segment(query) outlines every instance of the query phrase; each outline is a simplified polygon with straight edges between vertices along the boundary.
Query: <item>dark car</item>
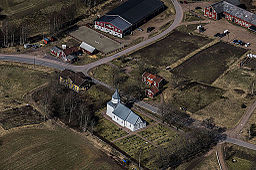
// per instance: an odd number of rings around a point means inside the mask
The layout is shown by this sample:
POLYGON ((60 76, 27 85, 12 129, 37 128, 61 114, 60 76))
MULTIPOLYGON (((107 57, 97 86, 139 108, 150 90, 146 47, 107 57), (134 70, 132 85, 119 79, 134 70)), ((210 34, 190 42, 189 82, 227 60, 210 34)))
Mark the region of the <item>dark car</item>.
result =
POLYGON ((183 1, 180 1, 181 4, 183 4, 183 1))
POLYGON ((220 33, 217 33, 213 36, 215 37, 219 37, 220 35, 220 33))
POLYGON ((147 33, 148 33, 154 30, 156 28, 154 27, 148 27, 147 29, 147 33))
POLYGON ((183 2, 186 4, 188 4, 188 2, 186 1, 183 2))
POLYGON ((240 44, 237 42, 239 41, 235 39, 235 41, 234 39, 232 43, 236 44, 240 44))
POLYGON ((195 7, 196 11, 197 10, 203 9, 200 7, 195 7))

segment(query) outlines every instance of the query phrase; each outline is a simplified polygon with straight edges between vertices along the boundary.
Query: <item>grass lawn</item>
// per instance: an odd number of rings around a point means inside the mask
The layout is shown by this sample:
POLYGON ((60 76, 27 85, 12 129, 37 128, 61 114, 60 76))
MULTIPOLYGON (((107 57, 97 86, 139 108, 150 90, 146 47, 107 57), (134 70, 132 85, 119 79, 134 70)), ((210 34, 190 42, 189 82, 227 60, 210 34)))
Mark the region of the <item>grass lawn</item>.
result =
POLYGON ((151 159, 149 159, 150 157, 150 151, 154 146, 145 141, 139 137, 135 135, 133 135, 118 141, 114 143, 114 144, 127 153, 132 157, 136 159, 137 161, 139 158, 140 152, 141 150, 141 163, 149 168, 149 167, 152 168, 155 166, 153 165, 151 165, 151 159))
POLYGON ((255 168, 256 164, 256 151, 251 150, 246 148, 231 144, 225 144, 224 153, 225 154, 230 153, 227 155, 230 155, 226 161, 226 163, 228 167, 228 169, 233 170, 239 169, 244 170, 250 170, 254 168, 255 168), (226 148, 229 148, 232 147, 231 151, 226 148), (233 159, 237 161, 234 162, 232 161, 233 159))
POLYGON ((254 58, 252 58, 248 60, 244 65, 245 66, 250 68, 256 70, 256 59, 254 58))
POLYGON ((178 88, 174 90, 172 96, 171 101, 174 105, 181 106, 182 106, 188 109, 188 111, 193 112, 193 113, 205 107, 211 103, 221 98, 221 97, 224 93, 224 90, 217 88, 201 84, 194 82, 188 84, 183 87, 178 88))
POLYGON ((234 162, 233 164, 232 160, 228 160, 226 161, 227 165, 230 170, 234 170, 238 169, 245 170, 250 170, 254 167, 252 162, 245 159, 244 159, 237 157, 233 157, 233 159, 234 159, 238 162, 234 162))
POLYGON ((192 169, 194 170, 208 170, 219 169, 219 167, 216 156, 215 152, 214 152, 207 157, 201 162, 192 169))
POLYGON ((95 129, 96 132, 101 136, 110 141, 112 141, 123 136, 127 135, 128 133, 123 130, 117 126, 117 125, 103 117, 104 116, 99 116, 100 118, 95 129))
POLYGON ((23 95, 35 88, 47 82, 50 78, 50 74, 41 70, 34 69, 33 67, 27 67, 25 66, 7 63, 8 64, 0 63, 0 73, 1 71, 0 78, 1 82, 0 83, 0 110, 11 108, 12 106, 16 106, 19 105, 22 100, 23 95))
POLYGON ((149 140, 158 145, 164 146, 168 145, 171 141, 176 139, 178 136, 177 132, 176 132, 173 130, 167 128, 162 125, 158 124, 158 125, 150 127, 151 128, 146 129, 143 131, 139 132, 140 135, 145 138, 149 140))
POLYGON ((11 169, 54 169, 58 170, 65 169, 122 169, 117 164, 106 155, 102 152, 93 146, 87 139, 80 136, 69 130, 60 127, 56 127, 49 129, 45 127, 43 128, 32 128, 20 129, 14 132, 5 135, 0 138, 2 142, 2 146, 0 148, 0 169, 4 170, 11 169))
POLYGON ((214 81, 214 85, 215 85, 222 88, 235 89, 239 89, 247 93, 251 91, 251 86, 253 82, 254 80, 255 82, 256 72, 251 71, 242 69, 241 69, 237 67, 227 72, 227 74, 226 74, 215 82, 214 81))
POLYGON ((233 96, 232 92, 228 91, 223 95, 223 98, 215 101, 203 109, 191 115, 195 118, 202 120, 211 117, 213 117, 216 124, 220 126, 230 128, 235 126, 236 124, 240 119, 246 110, 246 108, 241 108, 242 104, 246 104, 248 107, 251 103, 252 102, 248 99, 242 98, 237 98, 233 96))
POLYGON ((201 51, 174 69, 173 72, 179 75, 198 81, 211 84, 231 65, 240 57, 244 54, 247 50, 222 42, 220 42, 206 49, 201 51))

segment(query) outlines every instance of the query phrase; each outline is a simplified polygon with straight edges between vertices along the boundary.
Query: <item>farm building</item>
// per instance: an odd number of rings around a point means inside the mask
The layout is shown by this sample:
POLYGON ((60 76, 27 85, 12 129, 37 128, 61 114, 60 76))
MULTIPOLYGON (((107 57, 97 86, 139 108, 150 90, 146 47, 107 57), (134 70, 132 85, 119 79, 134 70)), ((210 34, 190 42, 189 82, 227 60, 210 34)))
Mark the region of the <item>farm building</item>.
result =
POLYGON ((54 47, 50 49, 50 53, 54 56, 56 57, 63 58, 64 55, 65 57, 65 54, 62 49, 56 46, 54 46, 54 47))
POLYGON ((123 127, 125 127, 131 130, 131 131, 135 131, 144 127, 146 127, 146 122, 131 110, 121 103, 120 98, 120 94, 119 96, 118 90, 116 90, 112 97, 111 102, 110 100, 107 104, 107 110, 106 114, 111 117, 113 121, 114 121, 123 127))
POLYGON ((65 69, 60 73, 59 80, 61 84, 63 84, 73 90, 77 92, 83 91, 89 89, 91 87, 92 83, 92 79, 90 77, 86 76, 81 72, 77 72, 77 73, 73 71, 65 69))
POLYGON ((163 3, 159 0, 128 0, 118 7, 107 13, 103 16, 99 18, 94 21, 94 25, 95 29, 99 29, 100 30, 121 38, 125 35, 130 34, 132 30, 143 24, 154 16, 158 14, 165 9, 165 7, 163 3))
POLYGON ((80 46, 80 49, 84 52, 88 53, 89 54, 93 54, 95 52, 95 48, 88 44, 84 42, 82 42, 80 46))
POLYGON ((148 73, 149 72, 144 72, 142 76, 142 81, 147 85, 151 87, 145 91, 146 95, 147 96, 151 98, 152 98, 157 95, 160 91, 161 87, 162 88, 164 84, 164 79, 162 77, 148 73))
POLYGON ((245 27, 253 31, 256 31, 256 14, 254 14, 239 7, 237 6, 240 4, 239 0, 224 0, 226 1, 221 1, 204 8, 204 16, 206 16, 213 19, 218 20, 222 18, 226 18, 226 19, 244 27, 245 27))

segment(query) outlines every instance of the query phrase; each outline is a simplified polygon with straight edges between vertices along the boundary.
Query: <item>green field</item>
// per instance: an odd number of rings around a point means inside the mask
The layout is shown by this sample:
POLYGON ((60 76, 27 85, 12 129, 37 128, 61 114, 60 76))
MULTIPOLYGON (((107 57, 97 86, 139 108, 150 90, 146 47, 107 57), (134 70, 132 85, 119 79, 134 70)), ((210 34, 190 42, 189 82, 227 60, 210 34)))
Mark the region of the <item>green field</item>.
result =
POLYGON ((11 169, 55 169, 57 170, 70 169, 122 169, 117 164, 106 155, 102 152, 94 147, 86 138, 77 135, 69 130, 58 127, 54 127, 53 129, 39 128, 21 129, 15 132, 0 137, 2 144, 0 148, 0 169, 4 170, 11 169))
POLYGON ((222 42, 220 42, 216 44, 202 51, 201 51, 177 67, 172 71, 177 74, 198 81, 211 84, 212 83, 222 74, 227 70, 230 65, 231 65, 247 51, 246 49, 236 47, 232 45, 222 42))
POLYGON ((49 81, 50 74, 42 70, 38 70, 37 68, 30 67, 18 65, 15 64, 13 65, 9 63, 0 63, 0 73, 1 71, 0 78, 1 82, 0 83, 0 110, 11 108, 12 106, 16 106, 22 103, 22 99, 23 95, 35 88, 49 81))

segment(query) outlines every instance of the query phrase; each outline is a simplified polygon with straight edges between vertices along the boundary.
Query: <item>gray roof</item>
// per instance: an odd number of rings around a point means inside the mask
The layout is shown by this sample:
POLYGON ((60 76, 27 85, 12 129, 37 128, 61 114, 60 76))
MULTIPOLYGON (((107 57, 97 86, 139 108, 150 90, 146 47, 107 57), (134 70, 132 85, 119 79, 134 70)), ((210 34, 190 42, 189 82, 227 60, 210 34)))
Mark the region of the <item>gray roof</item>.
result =
POLYGON ((51 48, 51 50, 57 52, 58 53, 63 52, 63 50, 56 46, 55 46, 51 48))
POLYGON ((120 103, 118 103, 114 111, 113 110, 113 114, 114 114, 120 118, 124 121, 126 121, 134 125, 135 125, 137 121, 141 120, 141 118, 131 110, 127 107, 124 105, 120 103))
POLYGON ((126 120, 128 122, 132 124, 134 124, 141 118, 139 116, 132 111, 131 111, 129 115, 126 120))
POLYGON ((231 4, 226 2, 224 2, 223 9, 223 11, 231 15, 241 19, 250 23, 254 25, 256 25, 256 14, 254 14, 248 11, 231 4))
POLYGON ((122 30, 125 30, 132 26, 133 25, 121 17, 119 16, 118 16, 110 22, 112 24, 122 30))
POLYGON ((113 107, 114 108, 116 108, 117 104, 115 104, 111 101, 110 100, 107 104, 113 107))
POLYGON ((222 13, 224 9, 223 7, 225 2, 226 2, 233 5, 237 6, 240 5, 240 0, 224 0, 226 1, 221 1, 213 4, 211 5, 217 13, 222 13))
POLYGON ((113 112, 113 114, 114 114, 120 118, 125 121, 129 115, 131 111, 131 110, 122 104, 120 103, 118 103, 118 104, 113 112))
POLYGON ((116 8, 109 12, 105 15, 95 21, 100 21, 107 22, 111 23, 116 26, 120 29, 124 30, 128 28, 134 24, 138 23, 155 12, 156 11, 164 7, 164 4, 159 0, 128 0, 116 8), (115 18, 114 17, 114 16, 120 16, 115 18))
POLYGON ((116 89, 114 95, 113 93, 112 98, 116 99, 120 99, 120 96, 118 92, 118 89, 116 89))
POLYGON ((240 4, 240 1, 236 0, 224 0, 226 1, 221 1, 216 3, 212 5, 211 5, 216 12, 219 13, 225 12, 231 15, 241 19, 250 23, 254 25, 256 25, 256 14, 254 14, 248 11, 236 6, 240 4))
POLYGON ((80 48, 85 49, 85 50, 91 52, 89 53, 93 53, 95 49, 95 48, 88 44, 84 42, 82 42, 80 46, 80 48))

